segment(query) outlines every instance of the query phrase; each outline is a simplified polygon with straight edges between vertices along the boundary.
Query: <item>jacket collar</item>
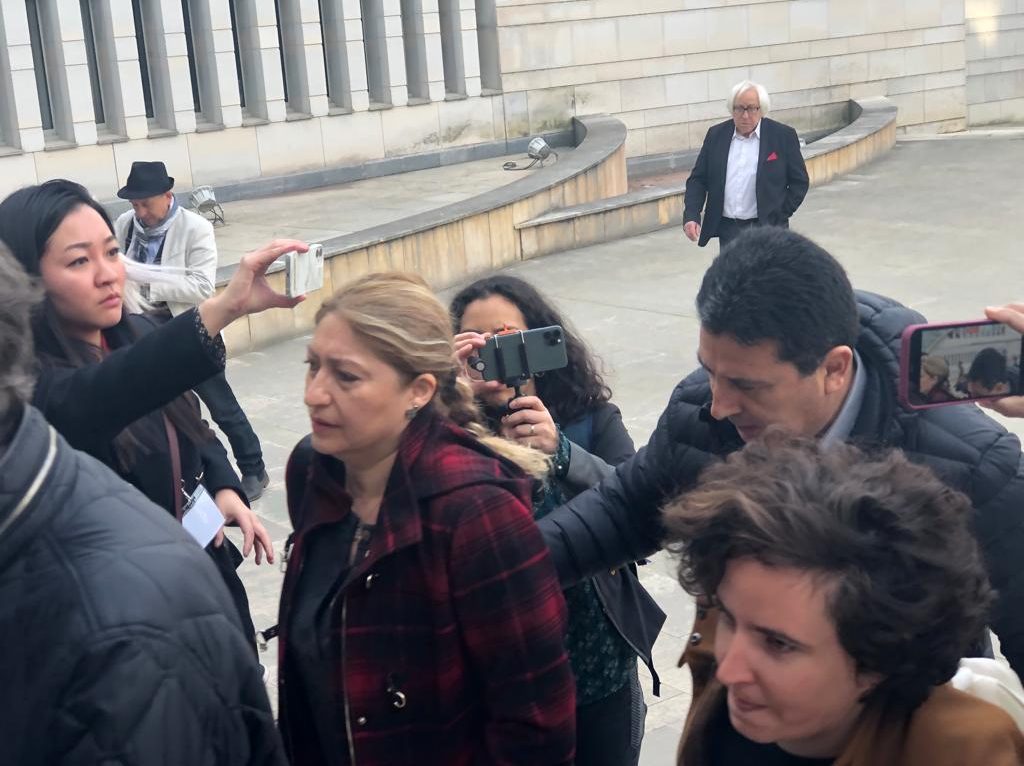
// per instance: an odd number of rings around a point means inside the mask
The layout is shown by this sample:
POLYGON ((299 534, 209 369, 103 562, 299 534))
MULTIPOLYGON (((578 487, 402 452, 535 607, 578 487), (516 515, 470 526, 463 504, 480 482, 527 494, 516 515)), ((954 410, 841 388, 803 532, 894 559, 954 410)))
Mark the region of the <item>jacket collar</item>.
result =
POLYGON ((761 136, 761 128, 765 118, 759 119, 759 121, 751 135, 745 137, 740 135, 735 128, 735 123, 731 140, 748 140, 754 135, 760 142, 761 136))
POLYGON ((26 406, 19 425, 8 448, 0 460, 0 550, 4 549, 16 530, 24 528, 24 523, 38 508, 44 485, 55 469, 60 440, 56 432, 33 407, 26 406))
MULTIPOLYGON (((390 474, 367 558, 349 574, 351 579, 384 556, 421 541, 423 533, 421 507, 424 501, 477 481, 476 473, 459 471, 456 466, 445 463, 442 456, 445 446, 456 444, 483 458, 497 460, 501 466, 492 480, 520 483, 526 481, 512 464, 492 453, 470 434, 447 421, 432 407, 426 407, 410 422, 401 438, 395 463, 390 474)), ((312 460, 306 509, 300 522, 303 535, 315 526, 340 521, 351 512, 351 499, 344 487, 345 479, 344 465, 335 458, 315 453, 312 460)), ((528 501, 528 491, 518 493, 528 501)))
MULTIPOLYGON (((874 766, 878 764, 907 763, 908 746, 913 740, 915 727, 928 733, 932 741, 936 732, 928 710, 930 701, 941 705, 952 692, 947 684, 935 687, 929 699, 914 712, 894 705, 885 700, 874 700, 861 712, 849 741, 835 761, 835 766, 874 766)), ((698 764, 709 763, 708 737, 715 728, 711 725, 719 716, 728 715, 726 708, 726 688, 714 679, 691 707, 680 749, 680 765, 684 755, 698 764), (691 737, 700 734, 706 735, 695 740, 691 737)), ((934 752, 933 757, 914 762, 927 763, 931 766, 951 766, 958 754, 950 754, 949 760, 943 759, 940 754, 934 752)))

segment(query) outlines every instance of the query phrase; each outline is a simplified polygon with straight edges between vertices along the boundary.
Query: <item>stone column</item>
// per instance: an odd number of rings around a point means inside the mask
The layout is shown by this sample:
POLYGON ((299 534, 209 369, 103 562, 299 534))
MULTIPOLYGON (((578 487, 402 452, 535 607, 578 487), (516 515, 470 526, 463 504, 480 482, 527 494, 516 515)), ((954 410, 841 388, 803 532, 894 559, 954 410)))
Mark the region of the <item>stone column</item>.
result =
POLYGON ((445 76, 444 69, 438 0, 422 0, 422 7, 429 94, 431 101, 442 101, 446 98, 445 76))
POLYGON ((479 96, 481 92, 480 58, 478 44, 477 24, 475 2, 474 0, 460 0, 460 7, 463 65, 465 94, 469 97, 479 96))
POLYGON ((400 0, 383 0, 384 25, 388 65, 390 90, 390 102, 392 106, 405 106, 408 101, 408 96, 403 29, 400 4, 400 0))
POLYGON ((242 63, 245 98, 244 110, 252 117, 265 119, 274 122, 283 121, 286 117, 286 107, 277 32, 274 0, 235 0, 235 19, 242 63))
POLYGON ((54 112, 54 123, 60 137, 80 145, 93 145, 97 143, 97 133, 80 7, 77 2, 66 0, 62 2, 40 0, 44 45, 49 46, 53 43, 53 57, 47 61, 50 78, 50 89, 54 112))
POLYGON ((28 23, 25 3, 2 0, 0 4, 0 29, 5 37, 2 41, 10 71, 10 103, 5 105, 13 111, 6 117, 13 134, 4 137, 26 152, 41 151, 45 145, 44 135, 38 99, 28 23))
MULTIPOLYGON (((135 30, 131 0, 101 0, 94 5, 94 23, 97 27, 97 46, 107 48, 106 54, 111 55, 110 70, 104 82, 105 105, 108 113, 107 124, 111 127, 111 112, 115 110, 117 119, 125 136, 130 139, 145 138, 150 133, 143 89, 136 34, 143 34, 143 30, 135 30), (109 44, 105 39, 108 32, 111 38, 109 44)), ((151 74, 151 90, 154 96, 154 115, 156 106, 151 74)))
POLYGON ((329 108, 320 19, 318 4, 310 2, 297 4, 293 3, 282 4, 281 10, 282 38, 284 42, 284 54, 289 78, 289 107, 293 111, 319 116, 327 115, 329 108))
MULTIPOLYGON (((243 118, 235 57, 236 53, 231 25, 231 15, 227 0, 204 0, 203 4, 208 12, 202 15, 203 28, 201 36, 196 26, 197 46, 196 57, 201 63, 201 71, 205 68, 205 77, 203 81, 212 103, 210 117, 227 128, 241 126, 243 118), (202 41, 202 54, 198 45, 200 37, 202 41)), ((193 25, 197 24, 198 13, 193 16, 193 25)))
POLYGON ((347 65, 349 92, 349 106, 354 111, 366 111, 369 106, 369 95, 365 56, 365 46, 363 36, 362 14, 359 0, 341 0, 346 41, 345 50, 347 65))

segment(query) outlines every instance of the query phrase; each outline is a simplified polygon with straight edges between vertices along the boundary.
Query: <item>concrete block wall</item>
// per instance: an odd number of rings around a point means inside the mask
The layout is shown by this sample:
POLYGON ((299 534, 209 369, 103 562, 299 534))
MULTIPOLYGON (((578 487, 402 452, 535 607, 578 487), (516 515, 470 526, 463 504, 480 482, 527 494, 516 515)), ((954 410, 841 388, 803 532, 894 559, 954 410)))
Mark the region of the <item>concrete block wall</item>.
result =
POLYGON ((970 124, 977 125, 1024 121, 1024 0, 965 0, 966 66, 968 117, 970 124))
POLYGON ((179 0, 142 0, 149 68, 157 115, 145 120, 129 0, 96 0, 114 46, 105 89, 116 118, 97 132, 79 3, 39 0, 56 129, 44 131, 36 89, 30 33, 24 0, 0 0, 0 194, 60 174, 84 182, 101 200, 111 199, 132 158, 163 159, 179 179, 214 185, 561 130, 575 117, 608 112, 630 128, 626 154, 634 156, 697 148, 710 125, 727 117, 723 103, 732 84, 745 77, 763 82, 773 94, 773 114, 805 131, 838 126, 847 100, 887 96, 899 107, 898 131, 947 132, 978 124, 1024 119, 1024 0, 492 0, 407 0, 338 0, 328 5, 305 0, 281 0, 284 53, 289 71, 289 101, 286 105, 274 0, 236 0, 238 28, 233 30, 229 0, 188 0, 201 109, 194 110, 186 29, 179 0), (409 70, 426 93, 409 104, 405 43, 417 54, 409 70), (243 63, 246 103, 241 103, 236 66, 236 39, 243 63), (405 40, 408 8, 416 8, 415 41, 405 40), (372 49, 380 60, 368 79, 367 58, 372 49), (482 90, 482 61, 491 86, 482 90), (381 23, 363 38, 376 13, 381 23), (332 18, 320 23, 321 6, 332 18))
POLYGON ((627 151, 633 156, 699 147, 709 125, 728 118, 723 104, 733 83, 748 78, 761 82, 772 92, 775 115, 805 129, 830 126, 814 124, 822 106, 862 98, 888 96, 900 109, 898 128, 902 131, 943 132, 963 129, 966 124, 964 0, 575 0, 563 1, 497 0, 503 86, 506 93, 524 94, 526 117, 531 127, 551 124, 565 107, 577 115, 605 112, 624 120, 631 131, 627 151))
MULTIPOLYGON (((22 186, 64 176, 84 183, 100 200, 111 200, 135 159, 164 160, 182 192, 196 185, 216 185, 504 140, 509 137, 504 115, 517 113, 518 93, 507 107, 502 93, 482 95, 475 0, 448 0, 450 29, 441 29, 438 0, 422 0, 419 22, 428 95, 409 104, 403 33, 408 14, 401 0, 369 0, 365 7, 379 10, 381 70, 387 97, 373 104, 369 90, 361 1, 345 0, 326 5, 308 0, 280 0, 280 39, 274 0, 235 0, 235 29, 229 0, 188 0, 192 40, 180 0, 142 0, 143 27, 137 30, 129 0, 96 0, 93 6, 97 24, 94 48, 110 65, 101 81, 108 121, 98 129, 94 113, 85 34, 78 2, 38 0, 55 126, 44 130, 25 0, 0 0, 0 198, 22 186), (155 115, 147 119, 136 38, 144 36, 155 115), (199 109, 194 105, 189 42, 194 50, 199 109), (441 54, 445 38, 456 57, 441 54), (287 103, 281 56, 288 78, 287 103), (335 76, 328 93, 328 70, 335 76), (242 104, 238 67, 246 101, 242 104), (321 23, 321 7, 330 16, 321 23)), ((567 127, 572 116, 566 111, 560 123, 567 127)), ((516 137, 528 135, 525 123, 516 137)))

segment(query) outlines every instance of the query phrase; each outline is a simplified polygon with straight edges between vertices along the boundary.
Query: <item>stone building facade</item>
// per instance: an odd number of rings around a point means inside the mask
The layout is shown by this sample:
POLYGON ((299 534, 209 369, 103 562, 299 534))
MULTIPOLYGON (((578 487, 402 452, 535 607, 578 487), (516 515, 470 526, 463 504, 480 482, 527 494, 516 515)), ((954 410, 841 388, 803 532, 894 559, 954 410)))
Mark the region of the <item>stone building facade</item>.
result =
POLYGON ((901 130, 935 132, 1024 118, 1024 0, 0 0, 0 193, 58 175, 81 180, 101 199, 110 199, 135 159, 163 159, 182 190, 201 184, 217 185, 503 140, 565 128, 573 115, 608 113, 623 119, 630 131, 627 150, 633 156, 698 147, 708 125, 725 117, 723 101, 732 83, 744 78, 759 80, 773 93, 775 112, 805 129, 830 120, 849 98, 887 95, 899 106, 901 130))

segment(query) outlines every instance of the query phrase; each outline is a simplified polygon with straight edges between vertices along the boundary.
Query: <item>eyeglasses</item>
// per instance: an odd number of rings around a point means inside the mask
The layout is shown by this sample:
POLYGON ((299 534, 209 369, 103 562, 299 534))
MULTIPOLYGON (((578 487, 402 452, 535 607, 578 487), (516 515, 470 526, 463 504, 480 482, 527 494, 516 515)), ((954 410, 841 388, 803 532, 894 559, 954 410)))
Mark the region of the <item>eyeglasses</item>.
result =
POLYGON ((732 110, 734 114, 739 115, 752 115, 757 113, 761 110, 759 106, 734 106, 732 110))

